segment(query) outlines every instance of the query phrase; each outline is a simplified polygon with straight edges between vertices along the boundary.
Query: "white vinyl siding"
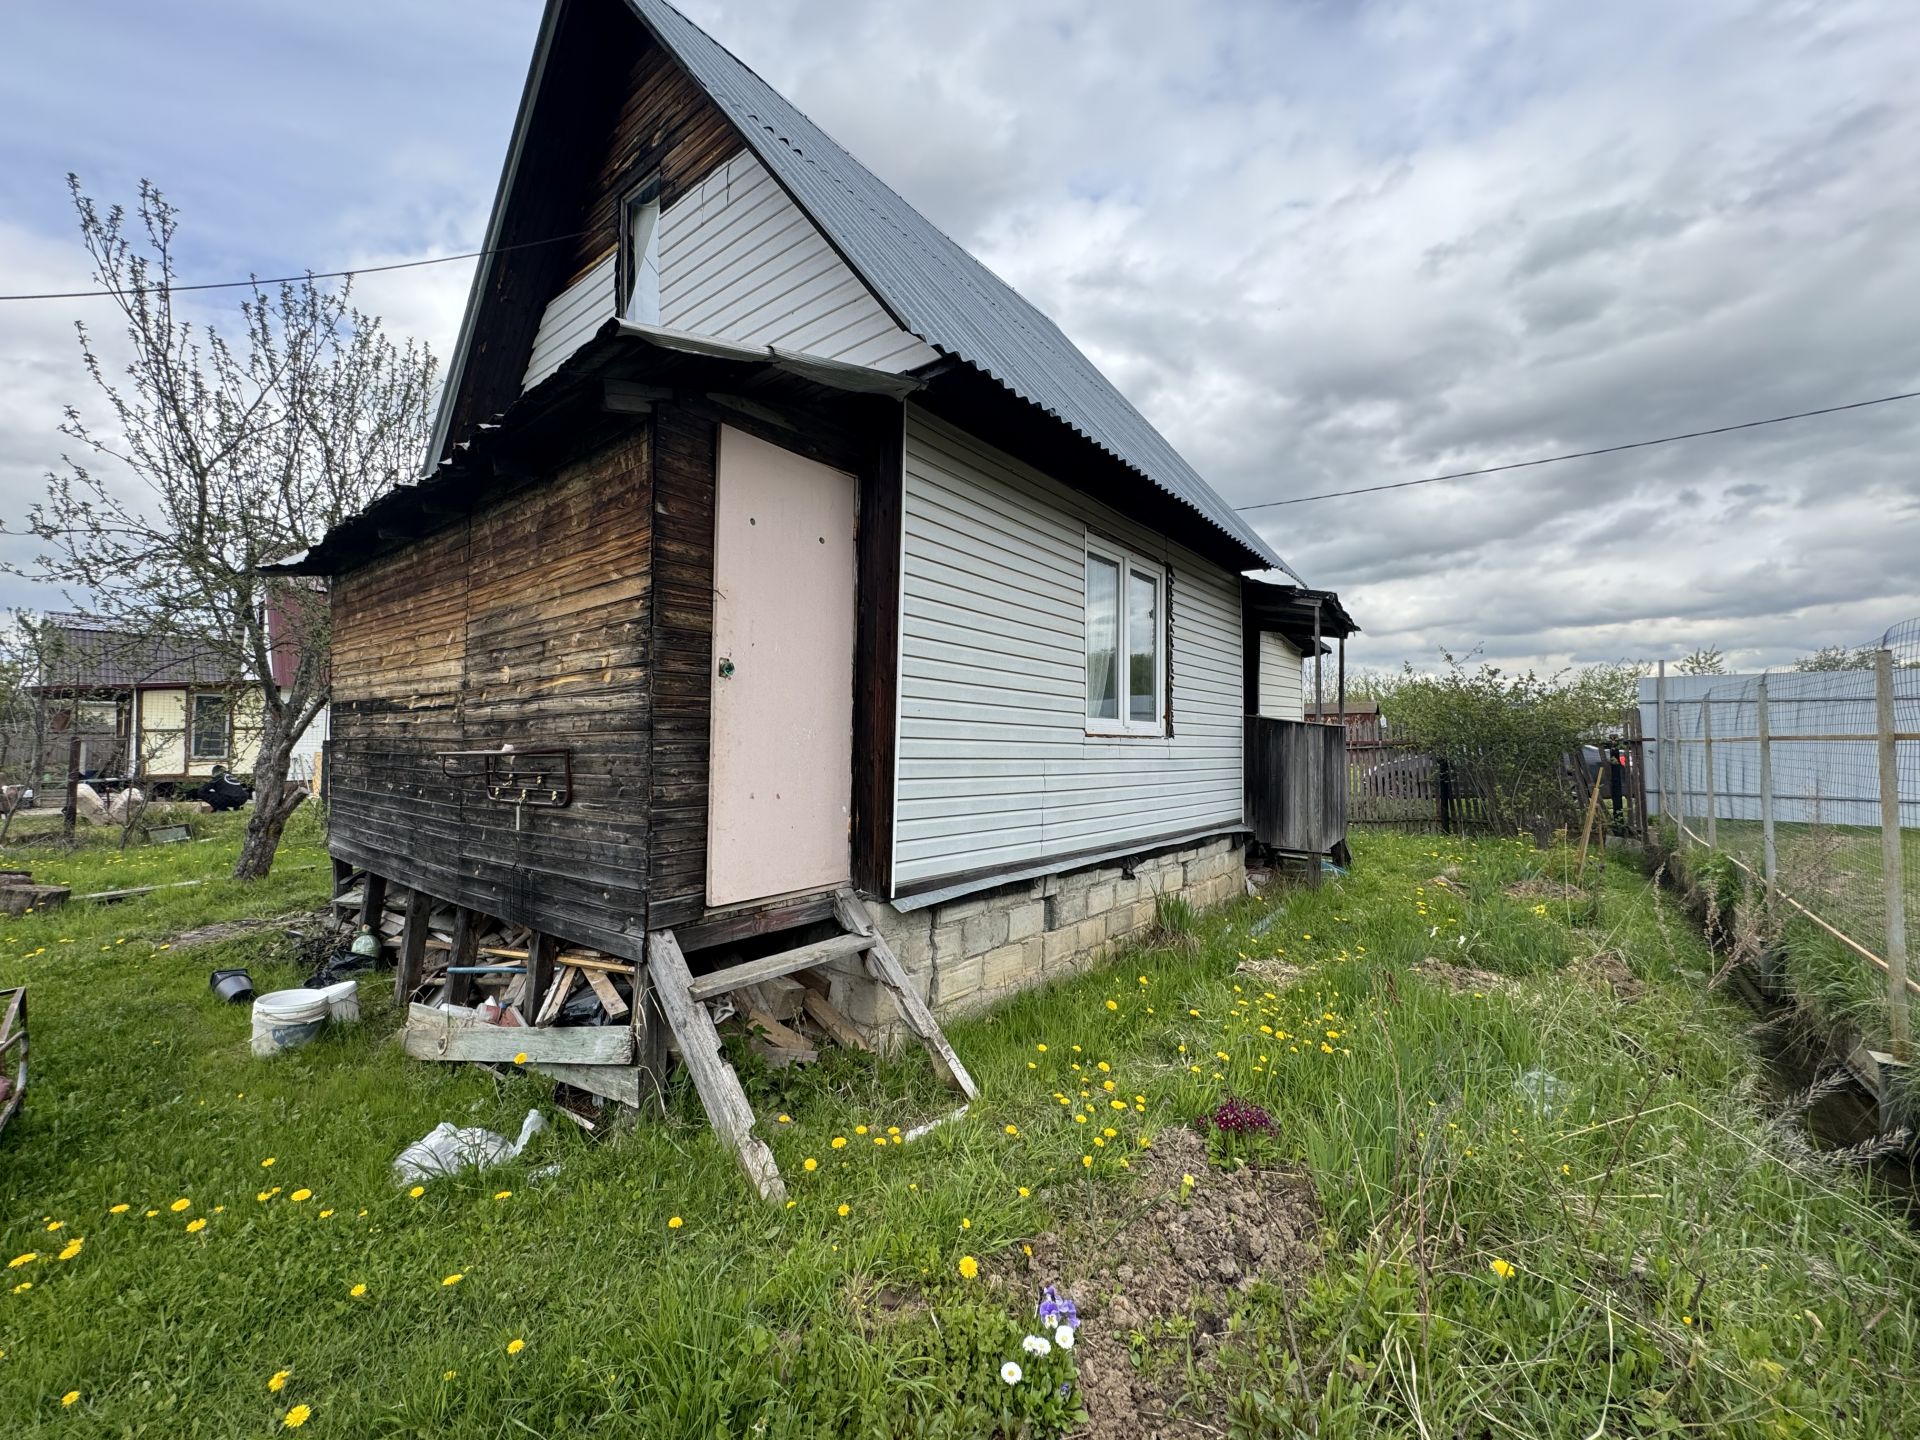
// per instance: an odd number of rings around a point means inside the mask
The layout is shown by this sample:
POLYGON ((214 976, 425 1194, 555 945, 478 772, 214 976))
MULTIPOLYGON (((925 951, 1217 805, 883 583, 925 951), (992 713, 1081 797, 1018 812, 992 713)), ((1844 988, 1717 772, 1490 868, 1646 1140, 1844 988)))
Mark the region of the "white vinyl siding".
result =
POLYGON ((523 389, 529 389, 552 374, 615 313, 616 253, 611 251, 553 300, 547 307, 536 334, 532 354, 523 382, 523 389))
POLYGON ((894 869, 896 887, 996 866, 1015 866, 1242 822, 1243 687, 1239 577, 909 405, 906 421, 899 722, 894 869), (1088 734, 1085 642, 1088 534, 1164 566, 1171 623, 1165 656, 1171 690, 1171 730, 1167 737, 1088 734))
POLYGON ((1299 721, 1304 718, 1303 660, 1301 654, 1283 636, 1263 632, 1260 637, 1259 714, 1269 718, 1299 721))
MULTIPOLYGON (((657 229, 661 325, 666 328, 899 372, 932 362, 939 354, 894 323, 878 302, 750 151, 742 151, 660 214, 657 229)), ((539 325, 523 389, 548 377, 616 311, 617 254, 612 251, 550 302, 539 325)))
POLYGON ((763 345, 898 372, 931 362, 938 354, 899 327, 755 157, 743 150, 665 212, 661 224, 662 324, 669 328, 750 344, 763 345))

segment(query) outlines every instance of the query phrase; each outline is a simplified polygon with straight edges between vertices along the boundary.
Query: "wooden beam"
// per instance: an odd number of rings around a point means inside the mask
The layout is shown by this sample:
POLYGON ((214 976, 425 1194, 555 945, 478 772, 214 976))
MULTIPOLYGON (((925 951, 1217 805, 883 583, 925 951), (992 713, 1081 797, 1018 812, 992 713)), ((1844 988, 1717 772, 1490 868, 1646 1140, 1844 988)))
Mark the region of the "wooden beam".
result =
POLYGON ((787 1193, 770 1149, 754 1132, 756 1119, 735 1071, 722 1056, 720 1037, 705 1006, 691 998, 692 976, 672 930, 661 930, 648 933, 647 960, 663 1015, 677 1039, 682 1056, 712 1127, 735 1151, 740 1164, 764 1200, 774 1203, 784 1202, 787 1193))
POLYGON ((630 381, 608 379, 603 382, 602 408, 610 413, 633 414, 649 414, 656 402, 673 399, 673 392, 670 388, 630 381))
POLYGON ((806 1012, 833 1040, 844 1048, 865 1052, 871 1048, 864 1036, 826 997, 809 988, 803 997, 803 1006, 806 1012))
POLYGON ((627 1065, 633 1061, 632 1032, 625 1026, 585 1026, 549 1029, 492 1025, 473 1017, 418 1004, 411 1005, 402 1044, 406 1054, 420 1060, 510 1062, 523 1053, 532 1061, 587 1065, 627 1065))
POLYGON ((477 957, 478 919, 476 912, 465 906, 456 907, 455 925, 448 960, 448 999, 455 1004, 468 1004, 476 988, 476 981, 471 973, 455 974, 456 969, 473 965, 477 957))
POLYGON ((359 924, 372 929, 377 936, 383 916, 387 889, 387 880, 383 875, 369 873, 365 880, 359 924))
POLYGON ((629 1004, 620 995, 607 975, 597 969, 583 969, 583 975, 599 1000, 610 1020, 626 1019, 629 1013, 629 1004))
POLYGON ((432 900, 427 893, 416 888, 409 891, 395 975, 395 1004, 406 1004, 421 982, 432 900))
POLYGON ((935 1069, 945 1082, 962 1092, 970 1101, 978 1098, 979 1091, 956 1053, 952 1050, 936 1020, 909 980, 892 950, 874 926, 862 901, 850 890, 842 890, 836 894, 836 908, 845 928, 871 941, 865 957, 869 974, 890 992, 904 1019, 928 1050, 935 1069))
POLYGON ((697 1002, 707 1000, 741 987, 854 955, 871 948, 875 941, 871 935, 840 935, 818 943, 764 957, 693 978, 690 985, 690 998, 697 1002))
POLYGON ((554 977, 554 958, 559 943, 555 937, 536 930, 531 937, 526 958, 528 968, 521 999, 526 1014, 530 1017, 538 1015, 554 977))
POLYGON ((581 971, 576 968, 563 964, 558 967, 552 984, 546 994, 543 1004, 534 1014, 535 1027, 547 1027, 556 1020, 570 993, 581 977, 581 971))

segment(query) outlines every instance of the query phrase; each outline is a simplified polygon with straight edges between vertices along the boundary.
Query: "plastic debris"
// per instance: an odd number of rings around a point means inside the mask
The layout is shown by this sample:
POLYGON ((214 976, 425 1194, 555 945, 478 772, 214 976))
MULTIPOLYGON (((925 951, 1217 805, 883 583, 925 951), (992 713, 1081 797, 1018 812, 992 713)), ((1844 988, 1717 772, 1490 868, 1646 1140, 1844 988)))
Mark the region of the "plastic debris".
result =
POLYGON ((536 1134, 546 1128, 546 1118, 537 1110, 529 1110, 516 1140, 479 1127, 459 1127, 444 1121, 426 1136, 403 1149, 392 1164, 396 1184, 409 1185, 430 1179, 454 1175, 466 1170, 484 1170, 518 1157, 536 1134))
POLYGON ((1549 1071, 1536 1067, 1527 1071, 1516 1080, 1514 1087, 1515 1092, 1531 1102, 1537 1115, 1550 1116, 1562 1105, 1568 1092, 1567 1084, 1549 1071))

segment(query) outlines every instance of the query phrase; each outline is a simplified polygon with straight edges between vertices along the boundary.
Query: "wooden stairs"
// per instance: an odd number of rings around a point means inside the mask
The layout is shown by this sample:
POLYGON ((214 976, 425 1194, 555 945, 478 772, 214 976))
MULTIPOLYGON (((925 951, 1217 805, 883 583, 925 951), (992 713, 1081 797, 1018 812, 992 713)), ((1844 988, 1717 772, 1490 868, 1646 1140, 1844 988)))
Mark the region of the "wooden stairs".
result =
POLYGON ((671 928, 648 933, 647 965, 662 1015, 674 1036, 712 1127, 733 1147, 745 1172, 766 1201, 783 1202, 787 1193, 770 1149, 755 1132, 756 1120, 738 1076, 722 1052, 722 1043, 708 1003, 739 989, 815 967, 858 967, 892 996, 908 1026, 928 1050, 937 1073, 969 1102, 978 1097, 977 1088, 856 893, 842 888, 835 896, 835 917, 843 933, 827 939, 695 977, 671 928))

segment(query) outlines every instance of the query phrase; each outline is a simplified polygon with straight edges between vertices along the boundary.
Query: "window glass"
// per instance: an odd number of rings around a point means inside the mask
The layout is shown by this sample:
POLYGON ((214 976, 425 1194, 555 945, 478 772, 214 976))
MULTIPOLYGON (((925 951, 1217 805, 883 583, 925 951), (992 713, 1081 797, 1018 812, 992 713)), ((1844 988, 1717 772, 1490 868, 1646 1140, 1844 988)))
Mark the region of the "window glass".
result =
POLYGON ((193 699, 192 722, 192 754, 195 759, 217 759, 226 757, 228 742, 228 709, 226 697, 218 695, 196 695, 193 699))
POLYGON ((1087 714, 1092 719, 1119 720, 1119 639, 1120 617, 1119 596, 1120 566, 1114 561, 1088 553, 1086 578, 1087 714))
POLYGON ((1158 670, 1159 624, 1159 582, 1155 576, 1130 568, 1128 579, 1127 634, 1128 670, 1128 718, 1131 723, 1150 725, 1159 720, 1158 670))

